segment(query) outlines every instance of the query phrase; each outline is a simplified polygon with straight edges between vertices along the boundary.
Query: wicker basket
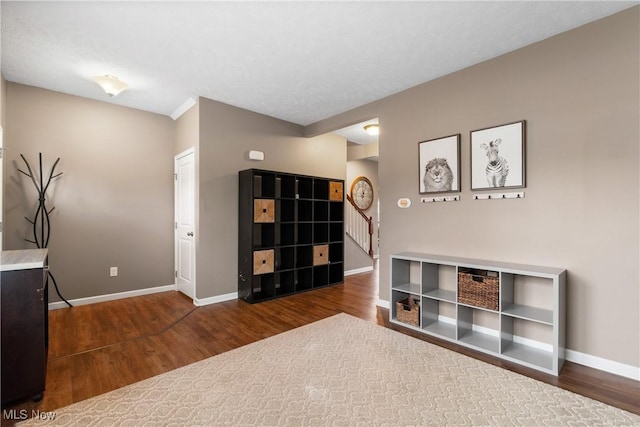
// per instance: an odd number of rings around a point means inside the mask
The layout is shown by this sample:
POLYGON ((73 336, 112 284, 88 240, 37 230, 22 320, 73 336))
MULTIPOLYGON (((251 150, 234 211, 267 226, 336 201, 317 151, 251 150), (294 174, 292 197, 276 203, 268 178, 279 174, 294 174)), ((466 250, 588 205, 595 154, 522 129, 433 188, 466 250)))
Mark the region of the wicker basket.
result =
POLYGON ((492 273, 482 270, 460 270, 458 274, 458 302, 464 304, 494 310, 498 310, 499 302, 499 279, 496 273, 492 273), (496 277, 494 277, 488 274, 496 274, 496 277))
POLYGON ((407 323, 414 326, 419 326, 420 308, 419 304, 411 297, 409 297, 396 303, 396 312, 397 320, 404 323, 407 323))

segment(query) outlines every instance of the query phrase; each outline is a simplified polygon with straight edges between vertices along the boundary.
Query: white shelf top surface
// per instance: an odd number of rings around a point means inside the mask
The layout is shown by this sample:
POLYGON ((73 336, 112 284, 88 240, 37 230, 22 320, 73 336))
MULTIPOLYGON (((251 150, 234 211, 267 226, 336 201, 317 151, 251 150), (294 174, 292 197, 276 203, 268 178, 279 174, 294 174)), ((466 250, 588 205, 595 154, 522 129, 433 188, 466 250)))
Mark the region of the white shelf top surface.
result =
POLYGON ((405 252, 390 255, 392 258, 416 261, 431 262, 437 264, 456 266, 481 269, 492 269, 506 273, 523 274, 532 274, 544 276, 556 276, 566 272, 563 268, 510 263, 459 257, 412 252, 405 252))
POLYGON ((9 271, 22 270, 46 267, 47 261, 48 249, 29 249, 27 250, 13 250, 0 252, 0 271, 9 271))

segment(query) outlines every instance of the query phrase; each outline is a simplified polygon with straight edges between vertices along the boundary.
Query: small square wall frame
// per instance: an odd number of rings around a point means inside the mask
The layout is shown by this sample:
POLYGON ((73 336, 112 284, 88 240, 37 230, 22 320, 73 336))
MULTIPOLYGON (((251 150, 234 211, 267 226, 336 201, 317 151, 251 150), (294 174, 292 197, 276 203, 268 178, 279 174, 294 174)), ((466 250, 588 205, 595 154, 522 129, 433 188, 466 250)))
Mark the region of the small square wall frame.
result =
POLYGON ((565 359, 565 312, 566 270, 561 268, 509 263, 420 253, 407 252, 390 255, 390 322, 468 347, 494 356, 558 376, 565 359), (463 303, 458 300, 457 277, 461 269, 491 270, 499 274, 499 302, 497 311, 463 303), (399 321, 395 305, 409 296, 420 298, 420 323, 419 327, 399 321))

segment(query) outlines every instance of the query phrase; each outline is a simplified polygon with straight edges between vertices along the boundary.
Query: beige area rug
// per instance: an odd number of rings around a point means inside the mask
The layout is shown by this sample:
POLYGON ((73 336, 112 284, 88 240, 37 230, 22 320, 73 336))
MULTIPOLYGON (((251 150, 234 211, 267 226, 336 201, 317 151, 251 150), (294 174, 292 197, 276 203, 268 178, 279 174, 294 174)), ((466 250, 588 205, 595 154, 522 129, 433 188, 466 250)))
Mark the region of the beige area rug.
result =
POLYGON ((442 348, 345 314, 331 317, 54 411, 55 421, 28 420, 24 425, 135 426, 200 426, 223 425, 273 426, 311 426, 504 425, 549 426, 640 425, 640 417, 630 413, 442 348))

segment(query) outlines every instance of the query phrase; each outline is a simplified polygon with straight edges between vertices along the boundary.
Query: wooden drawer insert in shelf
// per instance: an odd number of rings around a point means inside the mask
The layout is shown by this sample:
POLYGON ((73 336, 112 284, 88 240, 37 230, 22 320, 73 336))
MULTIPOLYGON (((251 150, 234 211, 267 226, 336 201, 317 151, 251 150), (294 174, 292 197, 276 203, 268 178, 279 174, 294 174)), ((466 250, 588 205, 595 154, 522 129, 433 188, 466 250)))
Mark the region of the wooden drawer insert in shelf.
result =
POLYGON ((331 181, 330 184, 330 194, 329 199, 332 201, 343 201, 343 183, 341 182, 331 181))
POLYGON ((313 248, 313 266, 328 264, 329 262, 329 245, 315 245, 313 248))
POLYGON ((274 271, 274 250, 268 250, 254 251, 253 258, 253 274, 257 275, 275 272, 274 271))
POLYGON ((270 199, 254 199, 254 223, 271 223, 275 222, 275 201, 270 199))

